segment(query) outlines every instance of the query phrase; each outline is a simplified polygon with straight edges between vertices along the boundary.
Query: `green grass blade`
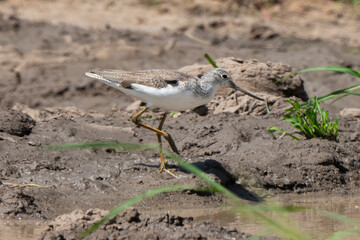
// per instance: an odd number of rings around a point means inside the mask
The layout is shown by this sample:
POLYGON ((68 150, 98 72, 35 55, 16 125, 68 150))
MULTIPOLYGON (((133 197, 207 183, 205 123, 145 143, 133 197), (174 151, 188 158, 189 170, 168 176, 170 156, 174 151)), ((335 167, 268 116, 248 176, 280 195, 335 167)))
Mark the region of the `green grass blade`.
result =
POLYGON ((343 215, 338 214, 330 212, 323 210, 319 212, 326 217, 332 218, 336 220, 344 223, 348 225, 351 225, 360 229, 360 223, 343 215))
MULTIPOLYGON (((281 79, 275 82, 277 83, 297 74, 306 72, 315 71, 331 71, 343 73, 347 74, 360 78, 360 73, 350 68, 338 66, 326 66, 322 67, 317 67, 305 69, 296 72, 292 74, 290 74, 281 79)), ((333 92, 320 97, 318 97, 318 101, 320 102, 333 98, 338 97, 337 99, 332 102, 335 102, 341 99, 346 96, 351 95, 360 95, 360 92, 350 92, 353 90, 360 88, 360 84, 355 84, 357 85, 350 86, 350 87, 339 90, 333 92), (342 95, 345 94, 345 96, 340 96, 338 95, 342 95)), ((302 108, 309 106, 311 104, 309 101, 302 104, 301 105, 302 108)))
POLYGON ((148 117, 150 118, 144 117, 140 117, 141 120, 146 121, 154 121, 158 119, 155 117, 148 117))
MULTIPOLYGON (((360 92, 350 92, 353 90, 360 88, 360 84, 355 84, 357 85, 350 86, 350 87, 335 91, 317 98, 318 102, 320 102, 331 99, 336 97, 340 97, 338 96, 344 94, 352 95, 356 95, 360 96, 360 92)), ((305 108, 309 106, 311 104, 309 100, 308 102, 303 103, 299 106, 301 106, 301 108, 305 108)))
MULTIPOLYGON (((296 98, 293 102, 287 98, 287 101, 293 106, 290 108, 285 110, 284 118, 282 120, 290 123, 292 127, 298 129, 307 139, 316 138, 338 141, 339 137, 337 129, 338 127, 338 120, 333 121, 329 115, 329 112, 324 110, 320 105, 317 97, 312 97, 307 103, 300 105, 296 98)), ((286 132, 282 129, 277 127, 269 126, 268 130, 276 140, 276 137, 273 133, 273 131, 279 131, 286 135, 290 136, 294 139, 301 140, 286 132)))
POLYGON ((349 92, 351 93, 347 93, 342 96, 339 97, 332 101, 330 104, 332 104, 340 100, 345 97, 349 96, 350 95, 356 95, 360 96, 360 92, 349 92))
POLYGON ((217 64, 215 62, 209 55, 210 54, 205 53, 205 57, 214 68, 218 68, 217 64))
POLYGON ((304 69, 288 75, 276 81, 275 83, 278 83, 288 78, 298 74, 301 73, 309 72, 314 71, 331 71, 338 72, 342 73, 349 74, 358 78, 360 78, 360 73, 350 68, 338 66, 324 66, 322 67, 317 67, 304 69))
POLYGON ((265 105, 267 114, 269 114, 271 112, 268 105, 268 101, 266 99, 265 101, 265 105))
MULTIPOLYGON (((333 92, 320 97, 318 97, 318 101, 321 102, 338 96, 344 94, 352 94, 352 92, 350 91, 360 88, 360 84, 355 84, 357 85, 350 86, 350 87, 339 90, 333 92)), ((354 95, 358 95, 358 93, 354 93, 354 95)))
POLYGON ((247 240, 259 240, 264 239, 263 235, 264 236, 271 234, 271 230, 268 228, 267 228, 263 230, 259 233, 258 233, 255 235, 249 236, 251 237, 247 240))
POLYGON ((297 74, 306 72, 315 71, 329 71, 338 72, 342 73, 349 74, 358 78, 360 78, 360 73, 350 68, 338 66, 325 66, 321 67, 317 67, 304 69, 296 72, 297 74))
POLYGON ((335 233, 326 239, 331 240, 335 240, 344 239, 346 237, 352 236, 356 236, 360 237, 360 231, 352 230, 342 230, 344 231, 339 231, 335 233))
POLYGON ((279 131, 286 135, 290 136, 291 137, 296 140, 300 140, 301 139, 291 134, 286 132, 282 129, 274 126, 269 126, 267 129, 272 135, 275 138, 273 139, 277 139, 275 135, 272 133, 275 131, 279 131))
POLYGON ((252 211, 255 209, 253 208, 259 209, 263 211, 276 212, 298 212, 310 209, 308 207, 300 206, 291 206, 275 205, 263 204, 259 204, 257 205, 247 205, 242 208, 242 211, 252 211))
POLYGON ((172 117, 178 112, 172 112, 169 114, 170 118, 174 118, 172 117))
POLYGON ((122 148, 125 150, 130 151, 141 150, 158 149, 158 145, 156 144, 150 144, 144 145, 128 143, 114 142, 86 142, 84 143, 73 143, 60 145, 56 145, 44 146, 43 148, 47 150, 58 150, 62 151, 69 150, 81 149, 92 148, 122 148))

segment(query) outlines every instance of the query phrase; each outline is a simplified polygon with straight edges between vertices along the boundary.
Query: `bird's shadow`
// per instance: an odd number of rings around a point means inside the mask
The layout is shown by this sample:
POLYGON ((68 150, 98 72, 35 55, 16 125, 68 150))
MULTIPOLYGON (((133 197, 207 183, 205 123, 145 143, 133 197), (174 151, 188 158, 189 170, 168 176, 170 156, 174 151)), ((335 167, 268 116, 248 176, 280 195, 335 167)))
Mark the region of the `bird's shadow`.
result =
MULTIPOLYGON (((224 186, 241 199, 259 203, 264 200, 256 194, 249 191, 240 184, 236 183, 236 177, 224 168, 221 163, 216 160, 212 159, 206 159, 208 160, 191 163, 205 173, 217 182, 224 186)), ((174 168, 178 171, 189 174, 191 173, 180 166, 175 165, 171 164, 167 164, 167 168, 174 168)), ((139 165, 150 167, 158 168, 158 165, 151 165, 140 163, 139 165)), ((208 192, 197 192, 198 195, 202 195, 204 196, 213 194, 208 192)))

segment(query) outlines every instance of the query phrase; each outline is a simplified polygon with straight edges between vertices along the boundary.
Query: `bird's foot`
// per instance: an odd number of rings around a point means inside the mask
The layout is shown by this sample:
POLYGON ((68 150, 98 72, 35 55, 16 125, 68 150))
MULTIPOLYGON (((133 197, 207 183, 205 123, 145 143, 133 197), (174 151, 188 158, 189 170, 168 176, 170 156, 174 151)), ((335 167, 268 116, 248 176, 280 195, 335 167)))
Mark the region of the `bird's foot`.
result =
POLYGON ((167 169, 164 164, 164 166, 163 166, 160 166, 159 171, 159 173, 165 172, 174 177, 175 178, 180 178, 173 173, 173 172, 177 170, 175 168, 167 169))

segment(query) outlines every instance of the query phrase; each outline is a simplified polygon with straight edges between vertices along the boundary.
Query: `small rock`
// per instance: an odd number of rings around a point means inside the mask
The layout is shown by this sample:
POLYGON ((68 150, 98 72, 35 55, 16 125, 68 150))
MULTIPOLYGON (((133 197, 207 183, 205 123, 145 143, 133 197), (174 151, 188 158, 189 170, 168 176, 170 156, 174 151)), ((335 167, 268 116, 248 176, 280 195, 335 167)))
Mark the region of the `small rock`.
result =
POLYGON ((346 108, 340 111, 340 115, 344 117, 360 117, 360 108, 346 108))
POLYGON ((36 125, 36 121, 29 116, 28 114, 20 112, 16 110, 0 110, 0 132, 4 132, 21 137, 25 135, 29 135, 31 132, 32 128, 36 125))

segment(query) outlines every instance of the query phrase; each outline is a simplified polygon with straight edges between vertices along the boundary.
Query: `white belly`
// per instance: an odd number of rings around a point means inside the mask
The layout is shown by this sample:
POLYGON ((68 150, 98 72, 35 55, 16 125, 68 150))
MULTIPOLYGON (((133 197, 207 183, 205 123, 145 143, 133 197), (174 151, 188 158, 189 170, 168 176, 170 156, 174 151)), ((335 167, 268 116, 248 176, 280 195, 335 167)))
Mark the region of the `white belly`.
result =
POLYGON ((178 87, 174 87, 170 85, 166 88, 159 89, 142 85, 132 84, 133 89, 129 89, 117 88, 127 95, 133 96, 137 98, 146 103, 148 108, 160 108, 166 111, 182 111, 194 108, 201 105, 208 103, 212 98, 214 94, 210 94, 206 97, 198 96, 194 96, 193 92, 189 90, 184 90, 178 87))

